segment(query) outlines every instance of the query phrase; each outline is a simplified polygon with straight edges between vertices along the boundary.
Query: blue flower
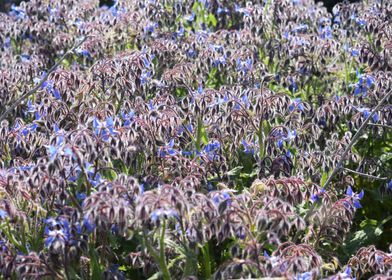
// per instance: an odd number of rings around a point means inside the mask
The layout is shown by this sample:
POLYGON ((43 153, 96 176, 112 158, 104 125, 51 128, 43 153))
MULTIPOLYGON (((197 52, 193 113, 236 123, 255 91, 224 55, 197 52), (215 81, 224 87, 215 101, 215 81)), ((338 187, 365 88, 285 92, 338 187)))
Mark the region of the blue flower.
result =
POLYGON ((352 49, 351 52, 350 52, 353 57, 357 57, 359 55, 359 51, 355 49, 352 49))
POLYGON ((159 148, 158 153, 158 157, 165 157, 169 155, 169 156, 173 156, 177 154, 177 152, 174 148, 173 150, 174 144, 174 139, 171 139, 169 143, 165 146, 159 148))
POLYGON ((184 156, 190 156, 194 153, 191 151, 183 151, 185 150, 181 151, 181 154, 184 156))
POLYGON ((70 227, 68 222, 66 219, 58 218, 60 219, 49 218, 45 220, 45 224, 46 224, 44 231, 46 237, 45 241, 45 245, 46 247, 50 247, 53 243, 58 242, 64 244, 69 241, 70 241, 71 235, 70 227))
POLYGON ((241 71, 245 74, 246 74, 252 69, 253 63, 252 59, 250 58, 249 58, 245 60, 244 61, 239 58, 236 61, 236 68, 237 72, 241 72, 241 71))
POLYGON ((356 194, 352 189, 349 185, 346 191, 346 195, 352 198, 354 207, 358 209, 362 207, 360 203, 360 201, 363 197, 364 196, 364 192, 362 189, 361 192, 358 194, 356 194))
POLYGON ((292 29, 292 32, 296 33, 300 33, 305 32, 308 30, 308 25, 306 24, 302 24, 298 26, 297 26, 292 29))
POLYGON ((186 127, 189 132, 192 133, 194 132, 194 129, 192 124, 188 124, 186 127))
POLYGON ((198 53, 194 50, 196 49, 191 48, 189 50, 188 48, 186 55, 187 53, 187 56, 191 58, 195 58, 197 54, 198 53))
POLYGON ((291 76, 289 79, 290 84, 289 86, 289 90, 293 93, 297 92, 299 87, 298 86, 294 79, 291 76))
POLYGON ((302 104, 301 98, 296 98, 289 106, 289 111, 294 111, 295 108, 297 108, 301 111, 305 110, 304 109, 303 102, 302 104))
POLYGON ((325 193, 325 189, 323 188, 317 193, 312 195, 311 198, 310 198, 313 203, 319 200, 321 196, 321 195, 325 193))
POLYGON ((213 142, 209 142, 204 148, 204 152, 209 153, 213 153, 220 149, 220 145, 219 141, 211 141, 213 142))
POLYGON ((73 152, 70 146, 64 144, 64 137, 62 136, 58 136, 56 140, 56 145, 52 145, 46 146, 48 153, 49 156, 51 160, 55 159, 57 155, 73 156, 73 152))
POLYGON ((25 12, 21 7, 17 6, 14 4, 12 4, 10 13, 9 14, 18 18, 19 19, 25 19, 27 17, 25 12))
POLYGON ((76 198, 81 201, 84 201, 84 198, 85 200, 87 196, 86 193, 79 193, 79 192, 76 194, 76 198))
POLYGON ((356 280, 356 279, 354 276, 352 279, 351 274, 351 268, 349 267, 347 267, 345 271, 338 274, 339 278, 340 277, 339 279, 350 280, 356 280))
POLYGON ((218 15, 223 14, 227 14, 229 13, 229 9, 225 7, 218 7, 217 9, 217 13, 218 15))
POLYGON ((53 160, 56 156, 58 154, 59 148, 55 146, 50 145, 48 148, 48 151, 50 159, 53 160))
POLYGON ((60 90, 54 89, 52 93, 54 97, 58 100, 62 99, 61 98, 61 96, 59 91, 60 90))
POLYGON ((192 11, 192 14, 184 17, 185 20, 189 23, 193 22, 195 18, 195 15, 192 11))
POLYGON ((225 202, 229 205, 231 205, 231 198, 228 192, 217 193, 219 192, 215 193, 212 199, 213 203, 217 206, 224 202, 225 202))
POLYGON ((379 115, 380 114, 376 113, 372 116, 373 122, 377 123, 378 122, 380 118, 379 119, 379 115))
POLYGON ((129 113, 121 112, 121 116, 124 121, 123 125, 127 127, 130 126, 130 125, 134 118, 135 114, 135 113, 132 109, 129 113))
POLYGON ((361 27, 365 26, 367 23, 367 21, 363 19, 359 18, 356 18, 356 23, 361 27))
POLYGON ((241 143, 244 148, 244 152, 247 154, 254 154, 254 148, 252 144, 248 144, 244 138, 241 142, 241 143))
POLYGON ((153 22, 144 27, 144 34, 146 35, 150 33, 153 33, 158 26, 158 24, 153 22))
POLYGON ((235 5, 235 11, 238 13, 242 13, 245 17, 249 17, 250 15, 249 11, 245 8, 243 8, 237 5, 237 4, 233 4, 235 5))
POLYGON ((86 215, 83 220, 83 226, 84 226, 88 233, 92 233, 94 230, 96 226, 93 222, 90 222, 90 220, 86 215))
POLYGON ((7 37, 4 42, 4 46, 5 48, 9 48, 11 45, 11 38, 9 37, 7 37))
POLYGON ((392 179, 388 182, 387 187, 387 189, 390 190, 392 190, 392 179))
POLYGON ((181 26, 178 31, 175 32, 174 36, 175 38, 179 37, 180 38, 184 37, 185 33, 185 30, 183 26, 181 26))
POLYGON ((78 49, 74 51, 77 52, 75 53, 84 57, 89 57, 91 56, 90 52, 86 49, 78 49))
POLYGON ((114 127, 114 122, 113 118, 109 116, 109 117, 106 118, 105 122, 101 122, 96 118, 94 116, 93 123, 93 128, 95 135, 100 136, 101 136, 104 141, 108 141, 109 140, 109 136, 113 136, 118 134, 118 130, 117 132, 114 127))
POLYGON ((329 26, 322 28, 321 31, 321 38, 324 39, 332 39, 333 37, 332 28, 329 26))
POLYGON ((368 90, 374 85, 374 77, 373 77, 369 75, 365 75, 361 74, 357 69, 356 73, 358 80, 358 82, 354 84, 349 85, 352 86, 354 86, 354 95, 359 95, 361 94, 366 95, 368 90))
POLYGON ((242 96, 241 99, 247 109, 248 108, 250 107, 250 102, 247 95, 246 94, 242 96))
POLYGON ((151 76, 151 71, 148 71, 144 69, 143 68, 142 73, 140 77, 140 81, 142 86, 146 84, 147 84, 147 83, 151 76))
POLYGON ((150 215, 150 217, 151 221, 155 222, 159 220, 162 215, 165 218, 173 217, 177 219, 179 218, 177 211, 172 209, 165 210, 163 209, 155 209, 150 215))
POLYGON ((150 100, 148 106, 148 107, 150 111, 155 109, 155 107, 152 102, 152 100, 150 100))
POLYGON ((4 220, 8 215, 8 213, 2 209, 0 209, 0 220, 4 220))
POLYGON ((31 57, 30 56, 26 54, 22 54, 21 56, 21 60, 22 62, 26 62, 30 61, 31 57))
POLYGON ((313 279, 312 273, 310 272, 305 272, 301 274, 296 276, 294 279, 297 280, 309 280, 313 279))
POLYGON ((28 107, 26 112, 31 113, 37 112, 36 111, 36 109, 34 104, 31 103, 33 102, 29 99, 27 102, 27 107, 28 107))

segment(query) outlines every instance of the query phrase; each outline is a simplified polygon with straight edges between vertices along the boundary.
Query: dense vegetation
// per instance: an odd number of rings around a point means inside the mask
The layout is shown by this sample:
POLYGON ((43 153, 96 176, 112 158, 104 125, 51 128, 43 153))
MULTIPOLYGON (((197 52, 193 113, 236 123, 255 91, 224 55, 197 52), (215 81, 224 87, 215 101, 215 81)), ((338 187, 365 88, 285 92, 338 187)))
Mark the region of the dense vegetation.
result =
POLYGON ((392 276, 392 257, 389 246, 392 241, 392 2, 383 0, 336 5, 331 13, 311 0, 226 1, 136 0, 118 1, 111 7, 99 7, 99 0, 33 0, 13 7, 9 13, 0 15, 0 269, 3 279, 227 279, 280 277, 286 279, 388 279, 392 276))

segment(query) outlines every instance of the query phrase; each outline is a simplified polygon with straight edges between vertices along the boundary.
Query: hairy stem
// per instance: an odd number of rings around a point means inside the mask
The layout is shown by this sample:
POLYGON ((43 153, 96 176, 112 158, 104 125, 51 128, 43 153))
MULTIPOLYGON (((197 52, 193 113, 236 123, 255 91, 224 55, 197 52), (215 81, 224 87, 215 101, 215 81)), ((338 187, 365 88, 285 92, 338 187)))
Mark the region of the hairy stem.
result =
MULTIPOLYGON (((9 107, 8 108, 4 110, 0 117, 0 122, 2 122, 5 118, 6 120, 7 115, 11 112, 23 101, 27 98, 32 95, 40 89, 43 84, 48 78, 51 73, 54 72, 64 59, 71 53, 81 45, 84 43, 87 38, 88 37, 84 37, 82 40, 74 44, 74 46, 64 53, 64 55, 51 67, 40 81, 34 88, 27 92, 23 94, 18 98, 10 103, 9 107)), ((6 105, 5 108, 7 107, 6 105)))

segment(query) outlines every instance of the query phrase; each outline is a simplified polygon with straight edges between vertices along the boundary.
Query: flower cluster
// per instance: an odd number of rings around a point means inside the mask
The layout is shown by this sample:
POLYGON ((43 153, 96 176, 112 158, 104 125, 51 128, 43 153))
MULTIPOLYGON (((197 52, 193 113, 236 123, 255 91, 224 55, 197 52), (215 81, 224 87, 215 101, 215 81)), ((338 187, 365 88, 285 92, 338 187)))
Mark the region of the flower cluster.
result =
MULTIPOLYGON (((360 226, 355 217, 364 214, 372 194, 376 193, 387 216, 392 186, 390 155, 392 116, 392 29, 389 23, 392 5, 389 1, 368 0, 360 4, 339 3, 331 13, 312 0, 223 1, 217 0, 200 1, 132 0, 115 1, 111 7, 99 7, 98 0, 30 0, 0 15, 0 115, 10 108, 10 112, 0 124, 0 272, 4 278, 113 279, 226 279, 266 277, 284 277, 288 279, 352 279, 359 277, 378 279, 392 275, 391 255, 373 246, 359 248, 348 257, 348 240, 360 226), (361 145, 351 145, 370 115, 361 145), (367 188, 363 180, 380 182, 380 192, 367 188), (83 43, 76 48, 71 47, 83 38, 83 43)), ((375 229, 388 224, 389 217, 385 219, 375 229)), ((384 251, 388 238, 379 243, 384 251)))

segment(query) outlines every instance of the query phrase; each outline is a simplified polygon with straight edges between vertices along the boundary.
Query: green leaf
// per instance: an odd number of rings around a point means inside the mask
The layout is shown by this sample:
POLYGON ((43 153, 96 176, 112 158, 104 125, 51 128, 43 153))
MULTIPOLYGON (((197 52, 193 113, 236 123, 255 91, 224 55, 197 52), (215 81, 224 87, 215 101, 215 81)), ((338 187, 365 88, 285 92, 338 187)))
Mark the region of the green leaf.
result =
POLYGON ((242 178, 246 179, 251 178, 257 175, 258 173, 258 171, 256 170, 254 170, 250 173, 240 173, 240 178, 242 178))
POLYGON ((92 244, 90 244, 89 253, 91 263, 92 271, 92 279, 100 279, 102 275, 103 270, 100 265, 99 262, 99 257, 97 253, 97 252, 92 244))
POLYGON ((240 174, 240 172, 243 168, 243 166, 238 166, 229 171, 227 173, 228 176, 236 176, 240 174))
POLYGON ((321 186, 324 186, 330 174, 330 172, 324 172, 326 173, 322 173, 322 175, 320 183, 321 186))
POLYGON ((208 15, 207 22, 208 24, 214 26, 212 27, 216 27, 217 25, 217 20, 215 16, 213 16, 215 15, 211 13, 208 15))
POLYGON ((201 143, 206 144, 204 145, 208 144, 208 139, 206 131, 201 118, 199 116, 197 124, 197 133, 195 146, 196 146, 197 151, 200 151, 201 149, 201 143))

